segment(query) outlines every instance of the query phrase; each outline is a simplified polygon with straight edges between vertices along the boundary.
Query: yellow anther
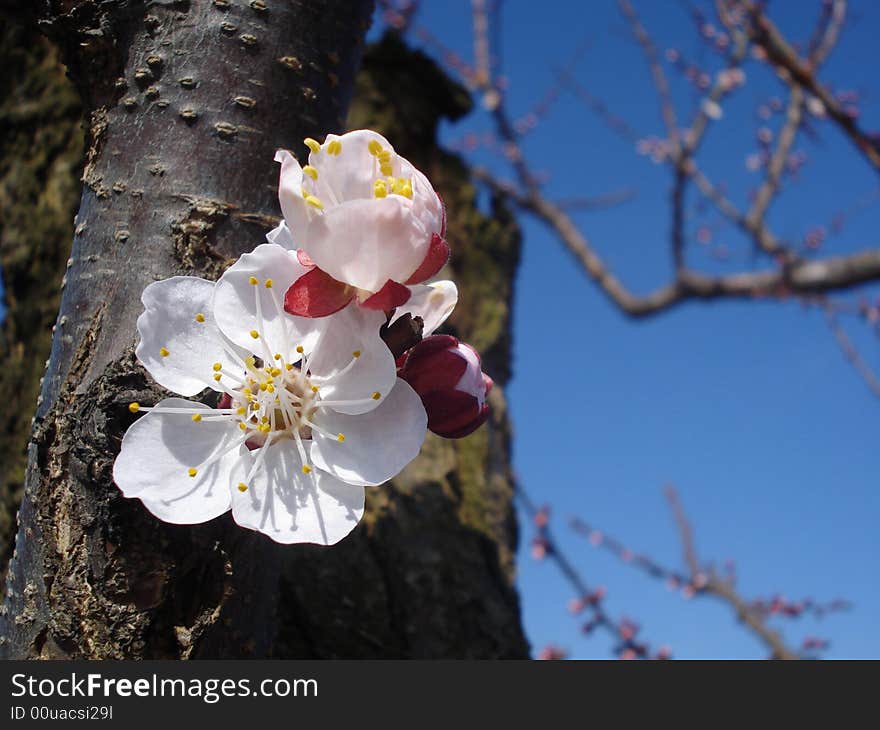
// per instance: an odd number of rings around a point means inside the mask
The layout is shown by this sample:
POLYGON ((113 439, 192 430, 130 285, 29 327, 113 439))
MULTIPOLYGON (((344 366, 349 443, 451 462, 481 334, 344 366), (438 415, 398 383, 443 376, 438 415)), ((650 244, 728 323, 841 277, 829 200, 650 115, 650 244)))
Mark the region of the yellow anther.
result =
POLYGON ((255 364, 255 359, 253 356, 248 356, 245 360, 246 367, 253 368, 255 364))
POLYGON ((327 153, 333 155, 338 155, 341 153, 342 147, 340 140, 332 140, 327 145, 327 153))
POLYGON ((189 468, 187 473, 190 477, 194 477, 196 476, 198 472, 196 468, 189 468))
POLYGON ((271 374, 273 377, 277 377, 281 374, 281 370, 277 368, 272 368, 271 370, 271 374))
POLYGON ((271 384, 271 383, 267 385, 267 390, 269 393, 273 393, 275 392, 275 388, 273 384, 271 384))
POLYGON ((246 484, 242 482, 240 482, 237 486, 238 491, 242 492, 242 493, 246 492, 248 488, 246 484))
POLYGON ((390 163, 382 163, 380 166, 380 170, 381 174, 387 176, 391 176, 393 172, 393 169, 390 163))
POLYGON ((313 385, 312 384, 311 389, 313 393, 317 393, 319 391, 320 387, 321 386, 313 385))
POLYGON ((170 353, 165 347, 161 347, 163 348, 160 348, 159 353, 162 357, 167 357, 171 354, 170 353))
POLYGON ((319 210, 323 210, 323 204, 320 199, 315 196, 311 195, 305 195, 305 202, 315 208, 319 210))
POLYGON ((378 392, 374 392, 371 397, 372 397, 373 400, 378 400, 382 397, 381 396, 380 392, 376 391, 378 392))
POLYGON ((339 433, 337 437, 338 442, 344 442, 346 437, 345 437, 343 433, 339 433))
POLYGON ((215 373, 213 376, 214 380, 218 382, 221 380, 222 376, 222 374, 220 373, 215 373))
POLYGON ((378 141, 374 139, 368 143, 368 149, 371 155, 376 156, 383 151, 382 145, 378 141))
POLYGON ((202 419, 202 415, 200 414, 193 414, 191 418, 193 422, 200 422, 202 419))
POLYGON ((250 276, 248 280, 251 285, 257 285, 259 284, 259 280, 254 276, 250 276))
POLYGON ((242 415, 246 414, 247 410, 246 407, 239 407, 235 410, 237 415, 242 415))
POLYGON ((242 389, 242 393, 247 396, 252 395, 252 390, 248 387, 246 387, 242 389))
POLYGON ((359 358, 361 355, 361 351, 359 350, 355 350, 352 354, 354 358, 359 358))
POLYGON ((259 390, 264 392, 267 390, 268 384, 264 382, 259 385, 259 390))
POLYGON ((280 360, 282 356, 281 355, 280 353, 276 353, 273 357, 276 361, 280 360))
POLYGON ((411 200, 413 196, 413 192, 412 188, 411 183, 408 179, 401 188, 400 193, 403 196, 411 200))
POLYGON ((374 184, 374 197, 379 199, 387 197, 387 188, 386 184, 384 180, 376 180, 374 184))
POLYGON ((132 413, 136 413, 138 412, 140 408, 140 404, 136 402, 131 402, 128 407, 129 411, 132 413))
POLYGON ((212 366, 212 367, 215 372, 219 372, 222 368, 222 364, 219 362, 215 362, 212 366))
POLYGON ((299 354, 303 354, 304 350, 303 346, 300 345, 296 347, 296 352, 299 354))
POLYGON ((251 330, 250 332, 250 336, 255 339, 259 338, 259 332, 255 330, 251 330))
POLYGON ((262 416, 260 420, 264 424, 269 422, 269 418, 266 416, 262 416))
POLYGON ((273 280, 270 278, 265 281, 265 288, 270 289, 273 287, 273 280))
POLYGON ((317 180, 318 176, 318 170, 314 167, 310 165, 307 165, 302 168, 302 172, 313 180, 317 180))
POLYGON ((241 422, 239 424, 239 428, 244 431, 245 429, 246 431, 247 427, 245 423, 241 422))
POLYGON ((309 137, 304 139, 304 143, 311 151, 313 153, 317 154, 321 149, 321 145, 314 139, 309 137))
POLYGON ((200 323, 204 323, 205 322, 205 318, 203 313, 200 312, 195 315, 195 321, 200 323))
POLYGON ((381 164, 386 164, 390 163, 391 158, 391 154, 390 150, 385 150, 380 148, 380 151, 376 155, 378 159, 381 164))
POLYGON ((288 363, 285 365, 285 369, 289 371, 293 369, 294 365, 292 363, 288 363))
POLYGON ((302 473, 307 474, 311 473, 312 469, 309 465, 303 465, 302 468, 302 473))

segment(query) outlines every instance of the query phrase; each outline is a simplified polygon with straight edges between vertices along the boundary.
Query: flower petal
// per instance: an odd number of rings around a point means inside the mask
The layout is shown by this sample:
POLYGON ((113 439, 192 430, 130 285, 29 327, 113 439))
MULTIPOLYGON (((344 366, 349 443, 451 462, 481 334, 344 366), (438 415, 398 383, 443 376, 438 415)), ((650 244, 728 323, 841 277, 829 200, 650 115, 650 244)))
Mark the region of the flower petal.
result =
POLYGON ((340 312, 317 321, 322 323, 322 333, 309 358, 308 367, 314 382, 319 385, 322 400, 343 401, 356 401, 356 404, 333 406, 339 412, 351 414, 363 413, 379 406, 382 398, 391 393, 396 381, 396 368, 393 355, 380 336, 380 329, 385 320, 384 313, 362 309, 353 303, 340 312), (380 395, 379 399, 373 400, 371 396, 377 391, 380 395))
POLYGON ((392 152, 392 158, 396 157, 390 144, 383 136, 371 130, 356 130, 342 135, 328 134, 320 152, 309 154, 309 164, 317 170, 316 193, 325 204, 334 199, 339 202, 373 198, 373 183, 381 174, 378 161, 369 151, 370 142, 378 142, 383 148, 392 152), (327 152, 327 144, 338 140, 342 148, 338 155, 332 155, 327 152))
POLYGON ((292 315, 310 318, 324 317, 334 313, 345 307, 355 297, 355 290, 345 284, 334 279, 321 269, 315 267, 308 271, 297 279, 289 288, 285 294, 284 301, 284 310, 292 315))
POLYGON ((266 238, 269 243, 273 243, 279 245, 288 250, 296 250, 297 246, 291 232, 283 220, 278 226, 266 234, 266 238))
POLYGON ((297 345, 302 345, 308 350, 317 337, 317 332, 311 320, 293 317, 283 312, 285 293, 293 282, 307 271, 297 260, 296 254, 275 244, 261 244, 250 253, 242 255, 218 280, 213 303, 214 315, 221 330, 230 340, 251 352, 263 357, 280 352, 287 358, 297 345), (260 302, 259 316, 257 310, 257 296, 260 302), (258 339, 252 336, 252 332, 258 333, 258 339))
POLYGON ((410 286, 412 296, 405 305, 397 309, 391 320, 391 324, 406 313, 410 313, 414 317, 421 317, 423 321, 423 337, 427 337, 437 330, 454 310, 458 300, 458 291, 456 286, 452 281, 442 280, 430 284, 410 286))
POLYGON ((215 362, 227 363, 241 354, 222 336, 215 323, 211 303, 215 287, 214 283, 200 278, 179 276, 152 283, 145 288, 141 298, 146 310, 138 317, 137 324, 140 341, 136 349, 137 358, 160 385, 181 395, 192 396, 209 387, 219 391, 212 366, 215 362))
POLYGON ((328 209, 311 222, 307 238, 302 241, 304 250, 319 267, 336 279, 370 292, 377 292, 389 279, 405 282, 424 260, 430 241, 430 235, 411 211, 412 202, 402 196, 390 195, 381 199, 352 200, 328 209))
POLYGON ((424 260, 406 282, 408 284, 416 284, 425 281, 438 273, 443 266, 447 263, 450 255, 450 250, 446 241, 437 234, 433 232, 427 253, 424 260))
POLYGON ((292 235, 299 239, 305 235, 309 222, 309 215, 308 206, 302 197, 303 177, 302 169, 294 156, 288 150, 278 150, 275 155, 275 161, 281 163, 278 198, 285 221, 292 235))
MULTIPOLYGON (((300 543, 334 544, 350 533, 362 517, 364 509, 364 489, 338 480, 324 472, 314 470, 309 474, 303 474, 301 460, 294 442, 287 437, 265 447, 264 461, 243 492, 235 486, 232 491, 233 519, 241 526, 261 532, 277 542, 285 544, 300 543)), ((247 465, 243 463, 236 468, 236 484, 243 483, 247 473, 247 465)))
POLYGON ((395 281, 389 279, 381 289, 371 296, 360 302, 360 306, 379 311, 389 311, 401 306, 407 302, 411 296, 411 292, 409 288, 395 281))
MULTIPOLYGON (((229 482, 233 467, 241 457, 243 446, 232 449, 218 460, 203 469, 194 477, 188 476, 188 470, 241 439, 232 420, 193 422, 188 414, 165 414, 153 412, 142 417, 129 428, 122 441, 121 450, 113 466, 113 479, 127 498, 139 498, 150 512, 163 521, 176 524, 193 524, 207 521, 228 511, 231 505, 229 482)), ((189 408, 203 410, 207 415, 214 411, 209 406, 177 398, 161 400, 158 407, 189 408)))
POLYGON ((378 485, 392 478, 417 456, 426 435, 427 415, 419 397, 405 381, 398 379, 392 391, 377 408, 365 414, 354 416, 337 413, 329 409, 318 410, 313 419, 317 425, 330 434, 342 433, 346 437, 343 442, 315 431, 309 456, 315 466, 350 484, 378 485))

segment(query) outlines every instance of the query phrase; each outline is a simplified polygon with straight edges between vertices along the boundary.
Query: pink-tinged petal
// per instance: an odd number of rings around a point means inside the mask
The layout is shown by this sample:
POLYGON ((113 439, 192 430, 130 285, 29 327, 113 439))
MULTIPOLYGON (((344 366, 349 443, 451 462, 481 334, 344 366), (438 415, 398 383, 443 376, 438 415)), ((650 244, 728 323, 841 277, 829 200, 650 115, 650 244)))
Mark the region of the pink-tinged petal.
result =
POLYGON ((469 435, 486 422, 490 411, 489 405, 484 403, 478 416, 468 424, 456 430, 448 431, 441 433, 435 431, 436 434, 449 439, 456 439, 465 437, 469 435))
POLYGON ((423 261, 413 274, 407 279, 406 283, 410 285, 420 283, 428 279, 437 274, 448 261, 450 254, 450 249, 446 241, 437 234, 435 232, 432 236, 428 251, 423 261))
POLYGON ((285 295, 284 302, 285 311, 293 315, 311 318, 327 316, 343 309, 354 297, 354 289, 334 279, 325 272, 318 268, 314 268, 301 276, 290 286, 285 295))
POLYGON ((466 435, 476 429, 486 419, 482 414, 483 408, 477 399, 470 394, 454 390, 434 391, 421 394, 422 402, 428 415, 428 429, 438 435, 449 438, 458 437, 450 435, 461 433, 466 435))
POLYGON ((425 258, 430 242, 430 234, 412 212, 412 201, 397 195, 390 195, 385 198, 351 200, 327 209, 310 223, 307 238, 302 240, 303 247, 316 265, 336 279, 357 288, 372 292, 378 291, 389 279, 400 282, 407 280, 425 258))
POLYGON ((484 373, 483 376, 486 395, 489 393, 494 385, 494 382, 492 378, 484 373))
POLYGON ((274 160, 281 164, 278 196, 283 215, 290 232, 296 240, 301 240, 306 233, 309 221, 308 206, 302 197, 303 177, 302 169, 295 157, 288 150, 277 150, 274 160))
POLYGON ((409 300, 411 293, 409 288, 399 283, 389 279, 381 289, 371 296, 360 302, 360 306, 369 309, 381 311, 389 311, 403 305, 409 300))
POLYGON ((301 249, 297 249, 296 252, 297 258, 300 264, 305 267, 310 269, 314 267, 316 264, 308 255, 305 251, 301 249))

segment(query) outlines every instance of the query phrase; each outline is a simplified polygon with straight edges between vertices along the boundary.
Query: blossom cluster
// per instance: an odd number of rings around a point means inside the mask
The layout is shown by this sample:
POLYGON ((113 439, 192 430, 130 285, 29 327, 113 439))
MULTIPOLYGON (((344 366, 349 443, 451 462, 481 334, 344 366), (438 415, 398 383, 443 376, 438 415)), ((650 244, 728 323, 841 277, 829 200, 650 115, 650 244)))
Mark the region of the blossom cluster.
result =
POLYGON ((384 137, 367 129, 306 141, 311 154, 303 167, 289 151, 279 151, 281 224, 267 235, 267 242, 242 255, 216 282, 185 275, 151 283, 143 290, 136 357, 159 385, 175 394, 151 406, 130 403, 130 412, 143 415, 126 431, 112 474, 125 497, 137 498, 157 518, 174 524, 196 524, 230 512, 238 525, 264 533, 278 543, 334 544, 351 532, 364 513, 365 487, 377 486, 396 476, 419 452, 428 430, 447 438, 466 437, 486 420, 491 379, 483 373, 478 352, 450 335, 434 334, 457 305, 458 290, 451 280, 431 281, 449 259, 444 205, 426 177, 395 151, 384 137), (385 338, 395 322, 408 316, 413 338, 402 352, 393 352, 385 338))

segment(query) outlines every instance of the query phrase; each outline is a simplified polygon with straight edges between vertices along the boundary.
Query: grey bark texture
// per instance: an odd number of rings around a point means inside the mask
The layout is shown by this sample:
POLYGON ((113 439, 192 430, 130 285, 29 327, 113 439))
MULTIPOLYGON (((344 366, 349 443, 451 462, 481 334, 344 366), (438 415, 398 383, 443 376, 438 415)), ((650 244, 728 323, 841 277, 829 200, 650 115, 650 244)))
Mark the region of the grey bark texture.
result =
MULTIPOLYGON (((164 2, 51 2, 40 7, 41 28, 58 43, 87 111, 84 184, 61 306, 30 442, 24 497, 0 624, 0 656, 39 658, 169 658, 389 656, 526 656, 512 576, 515 524, 512 517, 508 427, 501 390, 495 394, 493 423, 478 436, 453 443, 430 438, 423 455, 390 486, 371 491, 368 514, 355 533, 337 548, 281 547, 223 517, 204 525, 180 527, 159 523, 136 501, 124 500, 109 475, 122 435, 134 418, 125 407, 132 400, 150 404, 165 395, 134 360, 133 349, 141 290, 151 281, 183 272, 215 278, 237 254, 258 244, 277 219, 275 148, 302 150, 300 139, 340 131, 372 3, 338 1, 292 3, 234 0, 164 2)), ((507 374, 510 283, 518 249, 517 229, 499 207, 491 220, 478 214, 462 163, 437 151, 433 138, 438 117, 464 113, 468 99, 420 55, 400 64, 403 46, 389 38, 375 68, 387 74, 380 83, 359 81, 360 121, 387 130, 398 149, 435 176, 451 210, 450 229, 463 296, 473 296, 452 326, 488 353, 487 370, 502 382, 507 374), (416 124, 393 125, 408 104, 416 124), (499 287, 486 291, 484 266, 499 287), (394 100, 407 86, 416 96, 394 100)))

